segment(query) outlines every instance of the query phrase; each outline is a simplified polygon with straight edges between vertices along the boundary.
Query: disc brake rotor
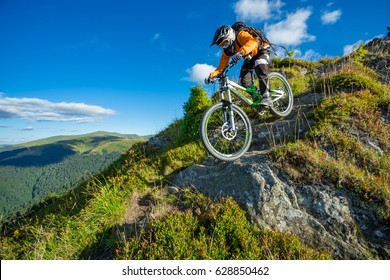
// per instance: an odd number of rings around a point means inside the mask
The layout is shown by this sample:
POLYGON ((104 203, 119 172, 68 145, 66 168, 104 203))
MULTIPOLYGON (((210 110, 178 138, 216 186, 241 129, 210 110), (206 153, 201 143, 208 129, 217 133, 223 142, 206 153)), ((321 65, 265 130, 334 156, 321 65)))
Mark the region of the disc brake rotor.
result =
POLYGON ((227 123, 226 123, 222 125, 222 134, 224 138, 228 140, 232 140, 236 137, 237 133, 237 130, 233 131, 231 129, 227 123))

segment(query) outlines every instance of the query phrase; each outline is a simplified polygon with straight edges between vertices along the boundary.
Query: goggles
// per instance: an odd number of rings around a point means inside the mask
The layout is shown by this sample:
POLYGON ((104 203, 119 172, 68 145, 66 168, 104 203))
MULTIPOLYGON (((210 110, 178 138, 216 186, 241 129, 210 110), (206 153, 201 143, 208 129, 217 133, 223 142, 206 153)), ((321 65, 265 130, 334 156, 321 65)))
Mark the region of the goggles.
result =
POLYGON ((218 44, 218 47, 222 49, 226 49, 230 44, 230 40, 231 39, 227 38, 225 39, 221 42, 218 44))

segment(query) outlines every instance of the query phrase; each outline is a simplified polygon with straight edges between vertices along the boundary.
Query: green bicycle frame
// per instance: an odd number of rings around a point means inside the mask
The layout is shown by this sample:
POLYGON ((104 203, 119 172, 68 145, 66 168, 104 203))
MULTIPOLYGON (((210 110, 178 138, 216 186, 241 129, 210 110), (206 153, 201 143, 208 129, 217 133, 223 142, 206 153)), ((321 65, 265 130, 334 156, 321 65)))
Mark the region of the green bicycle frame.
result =
MULTIPOLYGON (((231 95, 231 91, 235 95, 240 99, 249 105, 254 107, 258 107, 260 102, 261 102, 262 96, 259 94, 255 85, 250 85, 252 86, 246 88, 230 80, 226 77, 220 81, 220 88, 221 100, 226 103, 226 107, 228 108, 228 112, 230 124, 230 129, 235 132, 235 124, 233 114, 231 107, 232 101, 231 95), (252 95, 257 95, 258 97, 255 103, 250 99, 243 95, 238 89, 240 89, 252 95), (227 96, 224 96, 225 91, 227 96)), ((274 102, 283 97, 285 91, 276 89, 270 89, 271 96, 274 102)))
POLYGON ((231 91, 242 100, 247 103, 247 104, 252 106, 256 106, 260 103, 261 99, 261 97, 259 94, 255 85, 251 85, 250 87, 245 88, 242 86, 232 81, 228 80, 228 87, 230 91, 231 91), (259 96, 258 101, 254 102, 250 99, 245 96, 239 91, 236 89, 240 89, 250 94, 251 95, 255 95, 259 96))
MULTIPOLYGON (((238 97, 249 105, 254 106, 252 107, 257 107, 261 101, 262 97, 259 93, 255 85, 252 85, 246 88, 245 88, 238 84, 232 81, 228 80, 227 82, 229 90, 230 90, 238 97), (239 91, 238 92, 237 88, 242 90, 252 95, 253 96, 254 95, 258 97, 256 101, 257 102, 254 102, 250 99, 245 96, 239 91)), ((284 93, 282 90, 270 89, 271 96, 274 102, 283 97, 284 93)))

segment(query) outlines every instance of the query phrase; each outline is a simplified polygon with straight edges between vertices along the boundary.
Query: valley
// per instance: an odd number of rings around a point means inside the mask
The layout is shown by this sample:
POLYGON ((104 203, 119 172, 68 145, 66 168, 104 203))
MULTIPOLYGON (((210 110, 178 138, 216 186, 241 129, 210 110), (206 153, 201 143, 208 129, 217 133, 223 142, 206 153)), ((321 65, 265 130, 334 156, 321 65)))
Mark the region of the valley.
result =
POLYGON ((90 134, 70 136, 58 136, 12 146, 3 147, 0 151, 0 212, 1 222, 23 215, 28 209, 50 197, 57 196, 67 192, 86 180, 103 171, 115 161, 135 143, 145 141, 149 136, 126 135, 104 132, 96 132, 90 134))

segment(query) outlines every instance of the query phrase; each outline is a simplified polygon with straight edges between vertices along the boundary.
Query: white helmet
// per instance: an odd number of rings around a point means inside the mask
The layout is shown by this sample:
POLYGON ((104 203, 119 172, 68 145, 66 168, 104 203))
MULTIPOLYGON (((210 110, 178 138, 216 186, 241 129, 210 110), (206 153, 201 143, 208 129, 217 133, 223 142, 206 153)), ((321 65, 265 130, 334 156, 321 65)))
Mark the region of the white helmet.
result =
POLYGON ((235 40, 236 36, 234 31, 231 27, 224 25, 223 25, 217 29, 215 33, 214 37, 210 46, 210 47, 215 44, 219 47, 223 49, 225 49, 232 45, 235 40))

